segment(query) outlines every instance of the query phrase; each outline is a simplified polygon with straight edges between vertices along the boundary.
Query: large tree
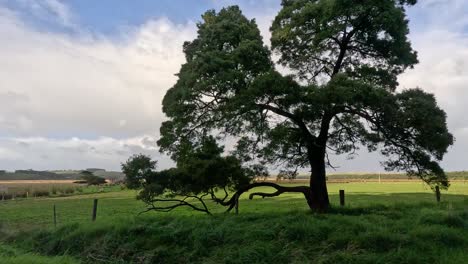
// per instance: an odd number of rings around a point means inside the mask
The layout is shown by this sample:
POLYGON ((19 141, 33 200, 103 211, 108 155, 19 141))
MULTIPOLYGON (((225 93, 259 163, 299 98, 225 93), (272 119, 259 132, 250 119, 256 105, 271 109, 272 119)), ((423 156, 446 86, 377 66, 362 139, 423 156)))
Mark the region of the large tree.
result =
POLYGON ((447 129, 445 112, 437 106, 434 96, 418 88, 397 91, 397 76, 418 62, 416 53, 412 48, 407 36, 409 31, 405 11, 406 6, 415 4, 416 0, 283 0, 281 10, 271 25, 271 49, 264 44, 256 22, 245 17, 237 6, 206 12, 198 26, 198 38, 184 44, 186 59, 178 75, 178 81, 167 93, 163 101, 163 110, 169 119, 161 126, 160 150, 177 157, 182 143, 188 141, 194 144, 208 134, 217 134, 237 140, 237 153, 246 161, 258 160, 272 164, 280 164, 292 171, 302 168, 311 168, 310 186, 290 187, 256 182, 239 189, 237 195, 254 187, 267 185, 278 189, 273 193, 254 193, 261 196, 274 196, 286 192, 302 192, 312 210, 323 211, 329 207, 326 178, 329 153, 342 154, 351 153, 364 146, 370 151, 380 150, 388 159, 384 164, 388 170, 405 171, 420 178, 432 186, 448 187, 448 180, 439 163, 454 139, 447 129), (278 66, 271 58, 278 58, 278 66), (276 69, 283 66, 281 73, 276 69))

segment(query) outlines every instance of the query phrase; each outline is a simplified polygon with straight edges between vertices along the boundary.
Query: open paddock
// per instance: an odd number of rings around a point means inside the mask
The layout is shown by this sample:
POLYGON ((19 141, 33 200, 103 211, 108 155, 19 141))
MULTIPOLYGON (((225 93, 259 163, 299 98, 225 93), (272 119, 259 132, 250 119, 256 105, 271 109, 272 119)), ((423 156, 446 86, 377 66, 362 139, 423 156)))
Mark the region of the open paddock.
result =
MULTIPOLYGON (((114 187, 104 192, 90 192, 62 197, 53 197, 37 199, 18 199, 14 201, 0 201, 0 218, 4 224, 16 226, 29 226, 50 227, 52 223, 52 209, 55 204, 59 215, 59 225, 71 223, 89 222, 93 200, 99 198, 98 219, 106 219, 106 221, 113 221, 120 217, 135 217, 141 212, 145 210, 145 205, 140 201, 136 200, 136 192, 132 190, 124 190, 114 187)), ((417 205, 421 203, 437 204, 434 192, 428 186, 421 182, 366 182, 335 183, 329 185, 330 200, 334 207, 339 206, 339 190, 345 190, 346 208, 359 208, 377 205, 390 206, 402 204, 417 205)), ((308 208, 302 194, 286 193, 278 197, 261 199, 261 198, 248 199, 248 192, 241 197, 239 209, 241 213, 262 213, 272 211, 286 213, 299 210, 307 212, 308 208)), ((468 184, 454 182, 448 190, 442 190, 442 203, 447 204, 454 204, 465 205, 468 211, 468 184)), ((194 212, 186 207, 168 213, 172 215, 200 215, 200 212, 194 212)), ((222 213, 226 208, 208 203, 214 213, 222 213)), ((274 188, 262 187, 251 191, 273 192, 274 188)), ((150 212, 145 215, 157 216, 165 214, 150 212)), ((298 185, 285 183, 284 185, 298 185)))
MULTIPOLYGON (((302 196, 298 194, 287 194, 271 198, 249 200, 246 193, 240 199, 239 215, 223 213, 225 208, 210 203, 213 213, 212 217, 183 207, 168 213, 151 212, 140 214, 145 208, 143 203, 135 199, 136 191, 118 190, 103 193, 93 193, 61 197, 0 201, 0 252, 4 248, 13 252, 4 256, 0 253, 0 264, 13 260, 19 262, 31 259, 44 259, 44 263, 272 263, 446 263, 468 263, 468 184, 453 182, 449 190, 442 190, 441 203, 436 202, 434 192, 421 182, 394 182, 370 183, 355 182, 329 184, 329 190, 332 208, 328 215, 311 214, 302 196), (98 199, 97 220, 92 223, 91 218, 94 199, 98 199), (345 189, 345 206, 340 208, 338 192, 345 189), (55 205, 58 227, 54 227, 53 209, 55 205)), ((273 191, 268 188, 260 188, 253 190, 266 192, 273 191)))
POLYGON ((69 195, 86 193, 103 192, 116 189, 116 186, 88 186, 85 184, 74 183, 75 180, 14 180, 16 181, 9 180, 7 181, 0 181, 0 200, 6 200, 23 198, 27 198, 48 197, 69 195))

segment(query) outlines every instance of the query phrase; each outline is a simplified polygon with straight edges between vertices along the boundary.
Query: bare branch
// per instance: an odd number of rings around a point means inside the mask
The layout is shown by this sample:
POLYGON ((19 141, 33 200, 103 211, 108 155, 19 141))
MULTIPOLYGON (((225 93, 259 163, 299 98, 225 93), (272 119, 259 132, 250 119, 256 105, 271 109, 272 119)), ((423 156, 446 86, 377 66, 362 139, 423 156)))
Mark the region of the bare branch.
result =
POLYGON ((150 202, 151 206, 146 210, 141 213, 147 212, 152 210, 156 211, 167 212, 172 211, 172 210, 182 206, 187 206, 197 211, 206 212, 204 213, 211 214, 202 198, 209 194, 207 193, 200 197, 196 196, 188 195, 183 199, 154 199, 150 202), (193 198, 199 201, 203 206, 203 208, 198 207, 186 201, 186 200, 190 198, 193 198), (176 204, 167 206, 157 206, 153 205, 157 202, 177 202, 176 204))

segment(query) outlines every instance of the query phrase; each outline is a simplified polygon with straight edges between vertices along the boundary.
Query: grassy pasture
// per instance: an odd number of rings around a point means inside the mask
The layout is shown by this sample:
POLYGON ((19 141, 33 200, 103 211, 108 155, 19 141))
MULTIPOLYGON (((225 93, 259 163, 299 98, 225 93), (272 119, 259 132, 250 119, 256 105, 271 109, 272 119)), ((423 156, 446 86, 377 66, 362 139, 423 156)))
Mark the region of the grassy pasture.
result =
POLYGON ((10 194, 10 196, 14 195, 17 197, 23 197, 27 195, 34 198, 37 194, 41 194, 37 196, 48 196, 49 193, 71 193, 83 186, 73 183, 73 180, 32 180, 19 180, 17 181, 0 181, 0 200, 2 198, 1 193, 10 194))
POLYGON ((72 257, 65 256, 49 257, 31 253, 25 253, 19 250, 9 246, 0 243, 0 262, 7 264, 67 264, 75 264, 79 263, 78 261, 71 258, 72 257))
MULTIPOLYGON (((468 184, 454 183, 448 191, 442 191, 442 202, 438 205, 431 190, 421 183, 414 182, 382 183, 337 183, 329 185, 330 198, 334 208, 329 215, 315 215, 310 213, 302 197, 294 194, 287 194, 280 197, 248 200, 246 194, 241 201, 239 215, 224 215, 221 207, 213 217, 183 209, 167 213, 149 213, 138 215, 144 208, 144 204, 135 200, 135 191, 120 191, 51 198, 21 199, 0 202, 0 218, 3 247, 15 247, 16 255, 6 256, 10 260, 41 255, 38 259, 52 258, 50 262, 81 261, 85 263, 285 263, 468 263, 468 184), (90 223, 93 198, 99 198, 98 218, 96 223, 90 223), (338 189, 346 190, 346 205, 343 209, 338 206, 338 189), (53 229, 52 206, 57 205, 58 219, 58 229, 53 229)), ((0 253, 0 263, 11 263, 3 261, 6 257, 0 253)))
MULTIPOLYGON (((328 182, 370 182, 381 181, 385 182, 390 181, 390 182, 397 181, 411 181, 420 182, 420 179, 416 177, 410 177, 405 173, 394 173, 390 172, 380 173, 360 172, 350 173, 341 173, 334 172, 330 173, 327 173, 327 178, 328 182)), ((457 182, 468 183, 468 171, 456 171, 452 172, 446 172, 448 179, 452 182, 457 182)), ((299 174, 296 178, 297 181, 304 181, 302 182, 309 181, 310 175, 306 174, 299 174)), ((277 178, 273 177, 270 179, 274 180, 277 178)))
MULTIPOLYGON (((100 187, 90 186, 88 190, 80 195, 72 195, 64 197, 57 197, 26 199, 17 199, 13 201, 0 201, 0 221, 5 225, 12 226, 14 230, 33 227, 51 227, 53 222, 52 213, 53 205, 56 205, 59 225, 88 222, 91 216, 92 203, 95 198, 99 199, 98 218, 104 221, 112 221, 117 217, 132 217, 145 210, 145 205, 135 199, 136 192, 131 190, 120 190, 118 186, 111 187, 105 192, 98 192, 100 187)), ((435 204, 435 196, 431 189, 420 182, 387 182, 383 183, 339 183, 329 184, 329 190, 331 202, 336 208, 339 203, 338 191, 343 188, 346 193, 346 208, 363 208, 376 205, 389 206, 404 204, 415 205, 422 203, 435 204)), ((244 194, 241 198, 240 205, 240 213, 266 213, 272 211, 276 212, 287 213, 292 210, 307 211, 308 209, 306 202, 300 194, 285 194, 275 198, 256 198, 248 201, 248 195, 244 194)), ((460 183, 455 183, 447 191, 442 189, 442 203, 447 204, 468 204, 468 184, 460 183)), ((201 213, 181 208, 165 215, 197 215, 201 213)), ((226 208, 207 203, 215 213, 222 213, 226 208)), ((254 190, 268 192, 274 190, 264 187, 254 190)), ((147 215, 162 215, 159 213, 147 213, 147 215)))
POLYGON ((103 192, 113 190, 120 189, 114 186, 86 186, 86 184, 79 184, 73 183, 75 180, 15 180, 17 181, 10 180, 6 181, 0 181, 0 200, 9 200, 15 198, 28 198, 43 197, 64 196, 76 194, 103 192))

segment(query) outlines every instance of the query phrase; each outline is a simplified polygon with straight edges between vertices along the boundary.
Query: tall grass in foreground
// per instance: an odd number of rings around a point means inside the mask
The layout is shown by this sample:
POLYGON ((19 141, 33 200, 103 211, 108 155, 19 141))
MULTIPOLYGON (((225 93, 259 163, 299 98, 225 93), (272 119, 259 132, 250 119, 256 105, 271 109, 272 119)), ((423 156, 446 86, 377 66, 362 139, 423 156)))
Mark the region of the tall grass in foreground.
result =
POLYGON ((59 257, 49 257, 37 255, 36 254, 26 253, 26 254, 6 245, 0 244, 0 263, 11 264, 70 264, 76 264, 80 263, 76 260, 71 259, 73 258, 67 256, 59 257))
POLYGON ((465 203, 435 205, 427 203, 386 206, 382 205, 354 208, 336 208, 328 215, 316 215, 304 210, 276 213, 274 207, 264 208, 263 212, 234 215, 218 214, 212 217, 201 215, 185 216, 154 214, 116 219, 112 222, 102 221, 92 224, 68 224, 56 230, 51 229, 28 232, 10 235, 5 241, 28 251, 32 251, 45 255, 69 255, 86 263, 400 263, 468 263, 468 211, 465 203))

